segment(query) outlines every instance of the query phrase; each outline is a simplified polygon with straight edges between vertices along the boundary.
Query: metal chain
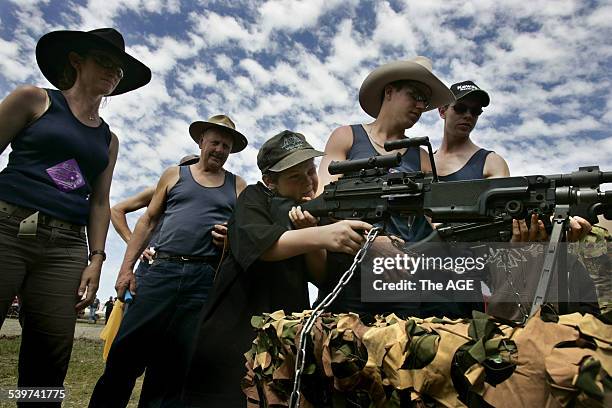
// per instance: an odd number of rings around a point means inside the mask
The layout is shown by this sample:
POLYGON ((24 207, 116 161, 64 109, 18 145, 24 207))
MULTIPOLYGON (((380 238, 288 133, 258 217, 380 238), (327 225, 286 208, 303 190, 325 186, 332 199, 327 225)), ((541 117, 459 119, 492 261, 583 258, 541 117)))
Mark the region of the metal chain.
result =
POLYGON ((364 244, 360 249, 355 256, 352 264, 348 270, 344 272, 336 286, 311 313, 304 323, 299 340, 298 352, 296 357, 295 374, 293 389, 290 399, 289 408, 298 408, 300 404, 301 394, 300 390, 301 384, 301 377, 304 369, 305 361, 307 336, 309 335, 316 321, 325 311, 337 297, 351 279, 357 266, 361 263, 367 252, 380 231, 381 227, 375 227, 369 231, 364 244))
POLYGON ((522 324, 524 324, 530 315, 522 302, 522 297, 520 292, 516 288, 514 284, 514 280, 511 272, 509 269, 509 263, 508 254, 504 248, 500 254, 502 258, 504 265, 503 264, 506 279, 507 283, 509 283, 511 290, 516 298, 516 303, 519 310, 522 316, 522 324))

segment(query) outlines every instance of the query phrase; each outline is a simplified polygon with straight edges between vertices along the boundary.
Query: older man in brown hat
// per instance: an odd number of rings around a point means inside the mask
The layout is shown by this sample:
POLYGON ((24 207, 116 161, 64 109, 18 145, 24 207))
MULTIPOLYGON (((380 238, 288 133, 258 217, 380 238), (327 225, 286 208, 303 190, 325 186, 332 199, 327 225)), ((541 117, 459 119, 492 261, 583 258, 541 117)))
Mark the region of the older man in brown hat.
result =
MULTIPOLYGON (((339 178, 328 173, 328 166, 331 161, 351 159, 361 159, 389 153, 384 150, 385 142, 406 138, 405 131, 410 128, 419 120, 422 113, 443 106, 451 104, 455 99, 450 89, 433 74, 431 61, 427 57, 418 56, 410 60, 390 62, 377 68, 366 77, 359 91, 359 101, 363 110, 375 119, 371 123, 342 126, 332 132, 325 148, 325 154, 319 168, 319 194, 325 185, 339 178)), ((349 284, 350 288, 346 290, 339 296, 331 307, 332 311, 344 312, 348 311, 360 313, 367 318, 377 313, 392 312, 402 315, 414 315, 427 314, 438 310, 427 311, 418 303, 361 303, 360 278, 355 278, 349 284)), ((413 219, 393 215, 386 227, 387 233, 401 238, 405 241, 417 241, 427 236, 432 230, 430 225, 424 217, 413 219)), ((430 172, 431 168, 427 152, 418 146, 399 150, 402 155, 402 160, 396 170, 409 172, 416 171, 430 172)), ((329 255, 328 260, 328 269, 332 271, 342 271, 347 269, 352 261, 343 255, 329 255)), ((377 239, 373 250, 388 244, 388 238, 382 237, 377 239)), ((329 290, 335 285, 332 273, 329 290)), ((454 315, 453 311, 445 311, 445 315, 454 315)))
POLYGON ((191 123, 190 133, 201 149, 199 162, 188 166, 173 166, 163 173, 145 213, 140 219, 129 242, 116 284, 118 297, 123 299, 128 289, 134 298, 109 353, 105 371, 97 383, 90 401, 90 407, 126 407, 136 378, 145 367, 155 367, 151 376, 146 375, 140 402, 142 406, 172 404, 178 403, 180 391, 186 370, 198 314, 207 300, 221 252, 213 241, 226 233, 221 227, 230 217, 238 195, 246 186, 245 180, 222 168, 230 154, 243 150, 247 144, 246 138, 236 130, 233 122, 225 115, 216 115, 205 121, 191 123), (158 238, 155 260, 136 288, 133 271, 134 265, 146 246, 162 214, 164 219, 158 238))

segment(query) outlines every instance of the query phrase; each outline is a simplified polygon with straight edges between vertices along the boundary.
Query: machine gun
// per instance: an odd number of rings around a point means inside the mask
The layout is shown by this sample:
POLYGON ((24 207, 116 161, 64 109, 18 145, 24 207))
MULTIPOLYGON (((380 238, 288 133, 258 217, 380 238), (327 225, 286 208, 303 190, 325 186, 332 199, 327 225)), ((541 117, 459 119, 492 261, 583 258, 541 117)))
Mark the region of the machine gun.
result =
MULTIPOLYGON (((601 172, 598 166, 580 167, 578 171, 567 174, 535 175, 461 181, 440 182, 437 175, 431 145, 427 136, 384 143, 387 151, 417 145, 427 146, 433 172, 429 174, 418 172, 393 172, 393 167, 398 166, 401 160, 400 153, 372 157, 367 159, 332 162, 328 169, 330 174, 343 174, 338 180, 327 185, 319 197, 301 204, 303 210, 307 210, 314 216, 325 216, 337 219, 356 219, 373 223, 387 220, 393 215, 419 216, 426 215, 435 223, 452 223, 446 226, 442 225, 429 237, 427 241, 508 241, 512 233, 512 218, 529 220, 531 214, 538 214, 540 219, 547 221, 551 220, 550 241, 531 314, 543 303, 554 267, 564 268, 564 257, 557 263, 558 244, 564 240, 568 226, 570 216, 580 216, 596 224, 598 215, 603 214, 606 219, 612 219, 612 191, 600 191, 601 184, 612 182, 612 172, 601 172)), ((567 276, 559 275, 559 297, 560 303, 567 298, 567 276)))
POLYGON ((597 166, 580 167, 578 171, 568 174, 536 175, 460 181, 438 182, 436 174, 425 174, 421 172, 393 172, 388 170, 400 164, 401 156, 397 153, 352 161, 332 162, 329 166, 329 174, 344 174, 338 180, 327 185, 321 195, 315 199, 302 204, 302 210, 308 210, 313 216, 327 216, 339 219, 356 219, 372 222, 384 221, 392 215, 426 215, 434 222, 464 223, 457 231, 473 232, 467 227, 489 227, 500 228, 514 218, 518 219, 527 218, 533 213, 543 216, 553 214, 558 205, 569 206, 569 215, 582 217, 593 223, 597 223, 597 215, 602 214, 608 219, 612 218, 612 191, 600 192, 600 185, 612 181, 612 172, 601 172, 597 166))

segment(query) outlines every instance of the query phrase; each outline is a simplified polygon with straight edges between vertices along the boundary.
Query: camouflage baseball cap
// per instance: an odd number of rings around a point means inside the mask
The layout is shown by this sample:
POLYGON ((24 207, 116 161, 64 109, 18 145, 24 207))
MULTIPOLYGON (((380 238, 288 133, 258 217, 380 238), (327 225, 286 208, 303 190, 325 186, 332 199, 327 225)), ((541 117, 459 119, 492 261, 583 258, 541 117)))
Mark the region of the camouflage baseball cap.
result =
POLYGON ((262 173, 271 172, 280 172, 312 158, 325 155, 324 153, 314 149, 306 140, 304 135, 284 129, 284 131, 274 136, 263 144, 258 153, 257 160, 257 164, 262 173))

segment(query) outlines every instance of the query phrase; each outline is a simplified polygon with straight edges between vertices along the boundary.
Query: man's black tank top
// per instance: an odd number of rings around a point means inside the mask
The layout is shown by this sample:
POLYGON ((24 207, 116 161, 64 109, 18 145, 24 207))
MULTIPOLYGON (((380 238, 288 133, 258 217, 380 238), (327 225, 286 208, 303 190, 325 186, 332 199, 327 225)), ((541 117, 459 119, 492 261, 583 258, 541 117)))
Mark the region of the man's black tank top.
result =
POLYGON ((458 181, 478 179, 484 178, 484 168, 487 156, 494 151, 492 151, 481 148, 470 157, 470 158, 462 168, 454 172, 444 176, 439 176, 440 181, 458 181))

